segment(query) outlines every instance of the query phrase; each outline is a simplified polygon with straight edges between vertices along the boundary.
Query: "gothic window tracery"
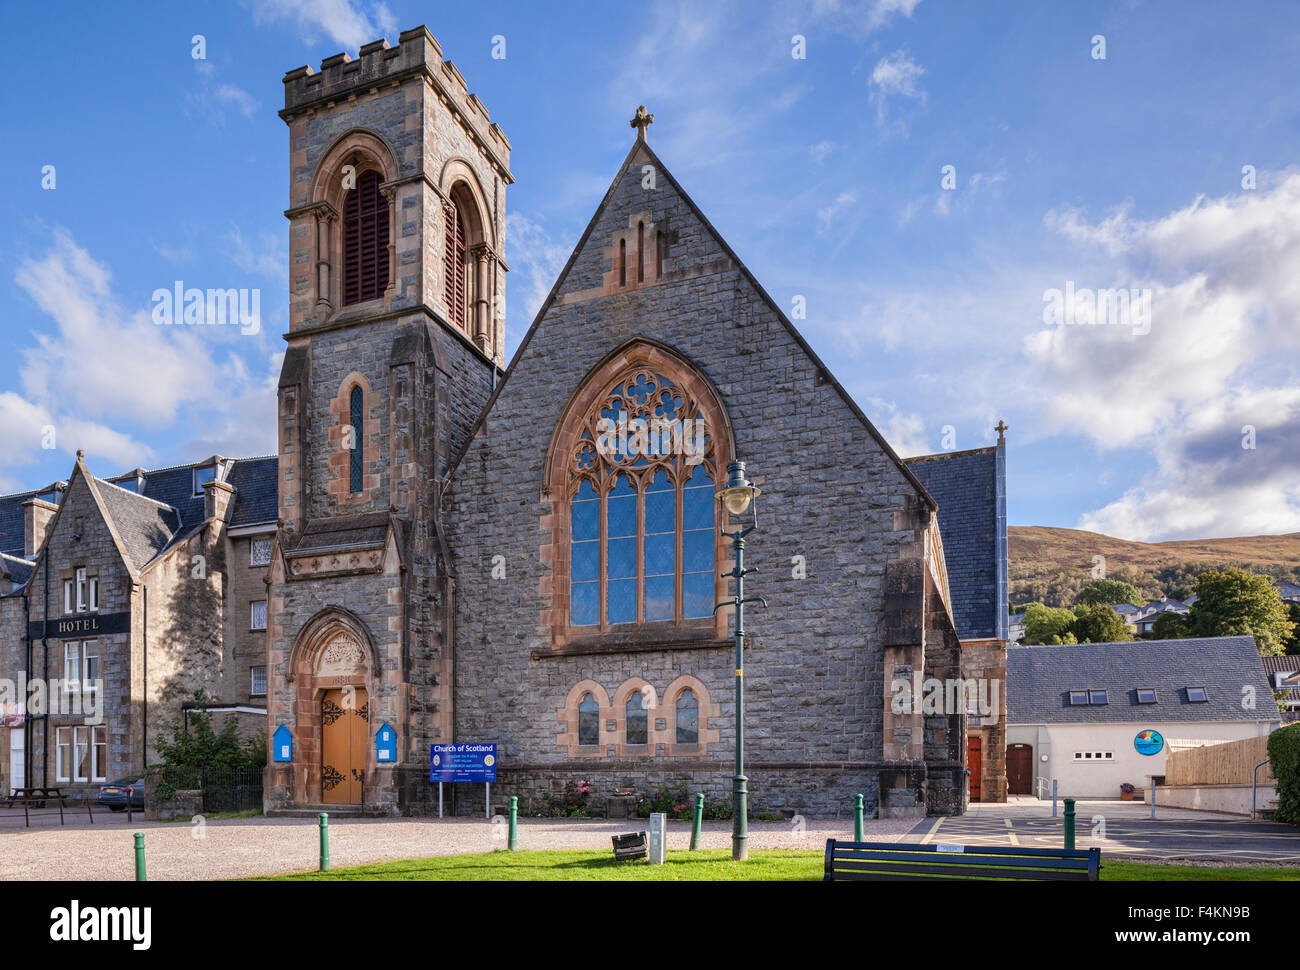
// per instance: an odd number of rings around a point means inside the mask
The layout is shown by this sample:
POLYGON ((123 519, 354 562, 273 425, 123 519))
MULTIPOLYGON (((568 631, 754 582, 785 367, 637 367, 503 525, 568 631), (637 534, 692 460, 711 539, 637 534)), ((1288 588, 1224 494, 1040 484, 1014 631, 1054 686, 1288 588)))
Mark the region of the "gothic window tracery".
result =
POLYGON ((654 623, 709 617, 713 614, 716 531, 714 491, 717 463, 712 430, 706 424, 702 407, 684 387, 646 365, 631 368, 580 419, 582 426, 568 464, 568 491, 570 518, 570 622, 574 627, 654 623))

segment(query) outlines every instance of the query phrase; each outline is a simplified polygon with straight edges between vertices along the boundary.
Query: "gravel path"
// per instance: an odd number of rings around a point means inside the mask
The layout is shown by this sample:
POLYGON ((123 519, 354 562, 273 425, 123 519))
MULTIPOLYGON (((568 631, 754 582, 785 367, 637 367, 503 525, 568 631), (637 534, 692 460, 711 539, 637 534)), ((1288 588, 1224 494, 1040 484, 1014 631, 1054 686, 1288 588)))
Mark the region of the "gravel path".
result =
MULTIPOLYGON (((112 816, 94 824, 43 825, 26 830, 7 820, 0 826, 0 880, 128 880, 134 878, 133 832, 145 833, 147 871, 150 881, 225 879, 317 869, 318 863, 318 828, 315 818, 259 818, 212 821, 200 826, 188 823, 126 822, 125 817, 112 816)), ((506 845, 506 827, 483 819, 336 819, 329 822, 331 866, 337 868, 378 861, 491 851, 506 845)), ((644 829, 645 821, 520 819, 519 826, 520 849, 610 849, 610 835, 644 829)), ((826 837, 852 838, 852 820, 809 820, 801 833, 789 823, 750 823, 750 848, 823 849, 826 837)), ((897 841, 917 824, 917 820, 867 820, 867 840, 897 841)), ((730 847, 730 822, 705 822, 703 834, 704 848, 730 847)), ((688 822, 669 822, 668 848, 683 849, 689 846, 690 826, 688 822)))

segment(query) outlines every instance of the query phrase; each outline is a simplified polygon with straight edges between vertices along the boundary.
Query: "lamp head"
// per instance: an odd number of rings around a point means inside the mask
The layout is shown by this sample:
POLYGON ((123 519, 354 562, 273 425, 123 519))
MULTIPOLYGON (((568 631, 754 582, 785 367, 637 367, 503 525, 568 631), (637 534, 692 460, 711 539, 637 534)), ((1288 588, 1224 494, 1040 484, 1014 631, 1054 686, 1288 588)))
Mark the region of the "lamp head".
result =
POLYGON ((746 477, 744 461, 731 461, 728 466, 728 478, 726 486, 717 492, 716 496, 733 516, 742 515, 749 507, 754 498, 761 493, 746 477))

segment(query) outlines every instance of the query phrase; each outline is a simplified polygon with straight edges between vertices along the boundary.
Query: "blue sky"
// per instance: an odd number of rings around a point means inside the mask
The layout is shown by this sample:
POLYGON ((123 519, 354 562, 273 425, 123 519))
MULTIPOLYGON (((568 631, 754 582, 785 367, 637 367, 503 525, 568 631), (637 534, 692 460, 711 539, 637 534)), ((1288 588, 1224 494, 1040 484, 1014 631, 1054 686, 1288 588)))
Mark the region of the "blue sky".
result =
POLYGON ((347 0, 246 0, 123 7, 52 3, 10 9, 9 81, 0 96, 11 142, 0 156, 0 293, 5 354, 0 373, 0 491, 36 487, 66 475, 78 446, 101 475, 200 458, 274 452, 273 395, 287 315, 287 130, 278 117, 284 71, 425 22, 512 141, 515 184, 508 192, 508 354, 513 352, 630 145, 632 110, 641 102, 657 115, 649 139, 670 169, 781 305, 807 304, 799 329, 903 455, 990 444, 997 419, 1008 421, 1010 523, 1089 528, 1137 540, 1300 531, 1300 87, 1300 5, 1288 2, 979 2, 908 0, 465 5, 347 0), (150 294, 174 284, 260 290, 260 328, 155 328, 150 294), (1133 302, 1090 324, 1085 303, 1067 304, 1063 323, 1044 321, 1050 293, 1104 290, 1132 293, 1133 302), (206 58, 194 59, 192 37, 203 35, 206 58), (54 189, 42 188, 44 167, 53 165, 54 189), (499 34, 507 56, 491 57, 499 34))

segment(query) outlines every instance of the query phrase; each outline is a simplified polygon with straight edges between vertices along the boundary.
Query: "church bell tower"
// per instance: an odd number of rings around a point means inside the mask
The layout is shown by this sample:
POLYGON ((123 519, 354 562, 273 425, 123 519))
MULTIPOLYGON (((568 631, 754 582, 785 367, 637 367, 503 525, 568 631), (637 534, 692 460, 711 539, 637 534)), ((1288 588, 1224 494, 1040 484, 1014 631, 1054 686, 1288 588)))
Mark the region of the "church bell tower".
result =
POLYGON ((268 704, 271 733, 283 724, 294 738, 291 761, 271 763, 267 809, 352 803, 380 813, 407 812, 429 787, 417 782, 431 742, 450 739, 452 674, 447 565, 439 518, 440 484, 493 390, 504 361, 505 189, 512 181, 507 138, 425 27, 402 32, 395 48, 382 39, 361 47, 356 61, 344 52, 285 74, 283 119, 289 127, 290 323, 278 394, 279 530, 268 605, 268 704), (396 756, 379 761, 373 738, 382 726, 396 733, 396 756), (346 741, 334 727, 339 722, 353 725, 346 741))

